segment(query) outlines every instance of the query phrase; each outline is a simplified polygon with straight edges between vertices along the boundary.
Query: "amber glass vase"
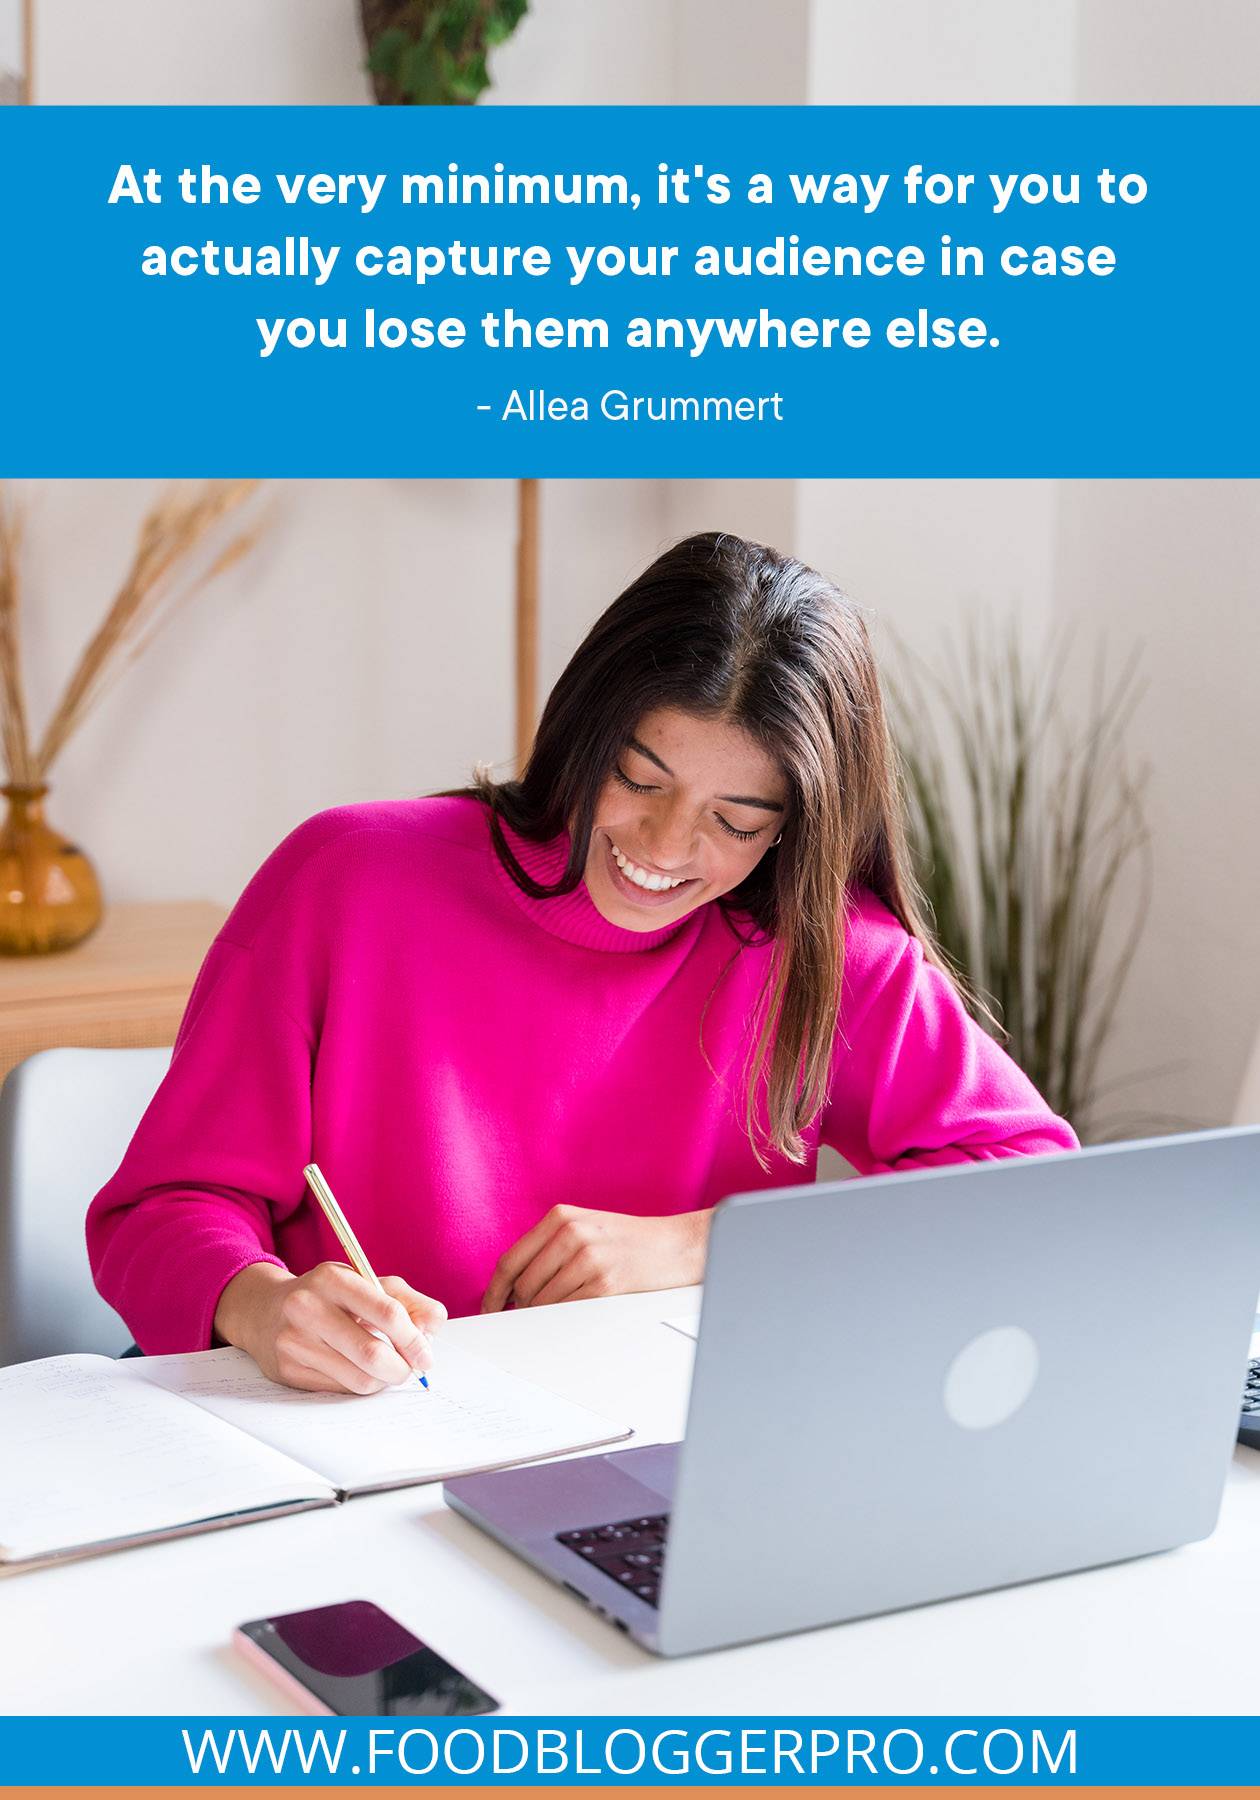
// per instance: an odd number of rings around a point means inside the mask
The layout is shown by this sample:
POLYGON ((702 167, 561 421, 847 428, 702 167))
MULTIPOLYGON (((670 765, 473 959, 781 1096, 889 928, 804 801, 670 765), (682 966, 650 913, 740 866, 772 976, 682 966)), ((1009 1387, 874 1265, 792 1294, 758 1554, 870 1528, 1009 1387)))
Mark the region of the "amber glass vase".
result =
POLYGON ((84 853, 48 824, 43 814, 47 788, 10 785, 0 788, 8 807, 0 830, 0 955, 40 954, 69 948, 88 936, 101 919, 101 896, 94 869, 84 853))

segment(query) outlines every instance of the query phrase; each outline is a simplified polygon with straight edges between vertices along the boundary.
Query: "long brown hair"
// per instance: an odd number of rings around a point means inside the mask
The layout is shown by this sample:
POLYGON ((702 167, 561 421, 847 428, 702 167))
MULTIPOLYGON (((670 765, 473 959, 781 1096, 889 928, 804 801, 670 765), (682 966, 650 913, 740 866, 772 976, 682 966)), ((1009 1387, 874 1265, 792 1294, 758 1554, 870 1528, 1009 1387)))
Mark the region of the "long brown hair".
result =
POLYGON ((764 855, 744 882, 718 901, 739 938, 772 939, 774 950, 759 1006, 744 1103, 744 1124, 760 1159, 766 1146, 797 1162, 804 1158, 803 1132, 825 1105, 841 993, 846 889, 870 888, 940 966, 920 911, 904 844, 901 797, 873 655, 862 613, 831 581, 797 560, 731 535, 708 532, 683 540, 654 561, 599 617, 550 693, 527 764, 518 779, 498 784, 480 775, 476 790, 489 805, 495 851, 519 888, 538 899, 572 892, 584 875, 599 793, 642 716, 660 706, 722 719, 742 727, 781 764, 791 793, 780 845, 764 855), (521 865, 506 840, 502 823, 527 840, 546 841, 569 829, 572 842, 565 871, 553 886, 540 885, 521 865), (758 1101, 763 1091, 767 1126, 760 1129, 758 1101))

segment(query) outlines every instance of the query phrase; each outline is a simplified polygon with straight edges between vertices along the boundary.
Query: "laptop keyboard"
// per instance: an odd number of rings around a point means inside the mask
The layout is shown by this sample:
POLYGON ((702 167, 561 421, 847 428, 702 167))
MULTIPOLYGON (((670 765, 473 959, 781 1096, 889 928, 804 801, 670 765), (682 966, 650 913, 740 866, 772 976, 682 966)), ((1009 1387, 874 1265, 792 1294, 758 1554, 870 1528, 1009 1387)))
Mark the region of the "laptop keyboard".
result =
POLYGON ((1260 1359, 1251 1359, 1248 1366, 1241 1409, 1239 1439, 1245 1445, 1254 1449, 1260 1449, 1260 1359))
POLYGON ((657 1607, 666 1543, 669 1514, 658 1514, 557 1533, 555 1539, 651 1606, 657 1607))
POLYGON ((1249 1360, 1244 1392, 1242 1410, 1244 1414, 1260 1412, 1260 1359, 1249 1360))
MULTIPOLYGON (((556 1540, 648 1604, 657 1608, 667 1539, 669 1514, 660 1513, 556 1533, 556 1540)), ((1242 1441, 1260 1450, 1260 1358, 1249 1361, 1242 1406, 1242 1441)))
MULTIPOLYGON (((664 1512, 556 1533, 556 1540, 648 1604, 657 1608, 670 1516, 664 1512)), ((1242 1406, 1242 1440, 1260 1449, 1260 1358, 1249 1361, 1242 1406)))

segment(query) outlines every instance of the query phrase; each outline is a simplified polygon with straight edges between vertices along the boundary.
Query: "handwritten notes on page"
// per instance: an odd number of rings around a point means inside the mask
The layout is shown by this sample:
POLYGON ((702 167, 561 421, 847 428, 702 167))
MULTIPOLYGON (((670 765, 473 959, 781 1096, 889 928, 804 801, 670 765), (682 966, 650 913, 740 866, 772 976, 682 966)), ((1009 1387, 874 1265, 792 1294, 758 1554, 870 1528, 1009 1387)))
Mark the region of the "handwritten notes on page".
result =
POLYGON ((630 1435, 630 1431, 459 1348, 440 1344, 428 1391, 413 1383, 372 1396, 314 1394, 269 1382, 243 1352, 229 1349, 189 1356, 152 1358, 130 1364, 146 1382, 155 1383, 322 1474, 345 1493, 446 1478, 611 1442, 630 1435))
POLYGON ((257 1442, 151 1384, 126 1379, 127 1364, 96 1356, 70 1355, 0 1369, 0 1562, 18 1562, 200 1524, 229 1514, 335 1497, 329 1484, 264 1443, 257 1442))
POLYGON ((606 1444, 629 1435, 628 1430, 450 1344, 441 1348, 428 1391, 414 1383, 370 1397, 305 1393, 270 1383, 247 1355, 237 1349, 121 1361, 95 1356, 62 1356, 0 1369, 0 1566, 26 1564, 262 1513, 335 1502, 342 1494, 429 1481, 606 1444))

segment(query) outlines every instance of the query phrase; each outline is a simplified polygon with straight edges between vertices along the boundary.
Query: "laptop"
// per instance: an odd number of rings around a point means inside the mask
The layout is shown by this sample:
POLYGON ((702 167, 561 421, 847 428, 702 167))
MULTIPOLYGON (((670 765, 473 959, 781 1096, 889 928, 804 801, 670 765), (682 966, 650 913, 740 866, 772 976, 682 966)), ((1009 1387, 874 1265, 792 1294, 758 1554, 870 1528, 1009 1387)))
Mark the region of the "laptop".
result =
POLYGON ((727 1199, 713 1221, 685 1440, 463 1478, 444 1484, 448 1504, 650 1649, 671 1656, 769 1637, 1165 1550, 1212 1533, 1234 1444, 1260 1274, 1260 1129, 1245 1128, 762 1192, 727 1199))

